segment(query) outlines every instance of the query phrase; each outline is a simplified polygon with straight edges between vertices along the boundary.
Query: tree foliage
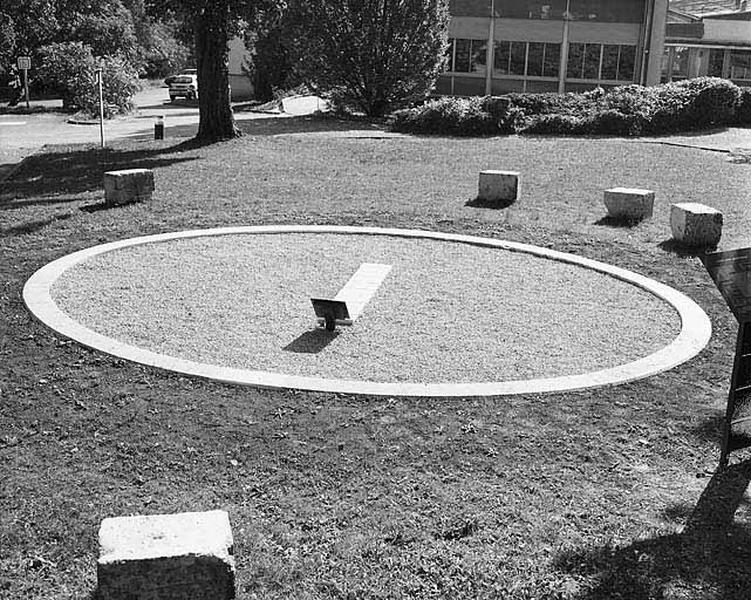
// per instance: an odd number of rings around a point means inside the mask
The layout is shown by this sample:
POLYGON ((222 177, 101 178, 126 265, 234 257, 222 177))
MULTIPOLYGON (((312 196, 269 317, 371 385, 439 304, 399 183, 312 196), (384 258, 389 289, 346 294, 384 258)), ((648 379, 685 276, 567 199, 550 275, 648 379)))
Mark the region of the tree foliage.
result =
POLYGON ((132 98, 138 87, 137 72, 122 55, 98 58, 93 55, 90 47, 80 42, 51 43, 40 50, 40 65, 38 71, 38 76, 48 88, 57 92, 63 100, 64 107, 81 110, 92 115, 98 114, 99 107, 98 88, 96 81, 97 70, 101 69, 102 74, 104 107, 106 117, 130 111, 132 107, 132 98))
POLYGON ((296 71, 305 82, 329 94, 334 102, 344 107, 362 110, 368 115, 377 116, 427 96, 441 71, 446 51, 449 14, 447 0, 292 0, 287 17, 288 34, 287 43, 296 71))
POLYGON ((199 126, 197 139, 203 142, 211 142, 239 136, 240 132, 235 124, 230 102, 228 63, 228 43, 235 35, 241 35, 249 23, 254 23, 260 14, 269 15, 283 6, 283 0, 147 0, 147 11, 161 11, 165 14, 171 14, 192 24, 195 43, 196 64, 198 72, 199 104, 199 126))

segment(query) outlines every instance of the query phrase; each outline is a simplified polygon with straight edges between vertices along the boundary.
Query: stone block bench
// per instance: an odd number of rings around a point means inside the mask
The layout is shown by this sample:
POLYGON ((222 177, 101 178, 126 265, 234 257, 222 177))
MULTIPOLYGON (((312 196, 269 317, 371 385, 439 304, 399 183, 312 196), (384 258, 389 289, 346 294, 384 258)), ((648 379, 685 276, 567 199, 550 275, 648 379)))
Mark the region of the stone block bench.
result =
POLYGON ((478 195, 477 200, 489 204, 507 204, 514 201, 518 198, 519 190, 519 172, 492 170, 485 170, 480 172, 479 176, 478 195))
POLYGON ((159 600, 197 600, 202 599, 229 600, 235 598, 235 570, 232 534, 227 513, 223 511, 109 518, 102 521, 99 533, 100 554, 97 567, 98 589, 100 600, 129 600, 136 598, 159 600))
POLYGON ((138 201, 149 201, 155 188, 153 171, 148 169, 130 169, 104 172, 105 203, 109 206, 115 206, 138 201))
POLYGON ((638 221, 652 216, 653 212, 655 194, 654 191, 643 189, 618 187, 604 191, 604 203, 607 209, 609 216, 615 219, 638 221))
POLYGON ((699 203, 678 203, 671 205, 670 220, 671 229, 674 240, 686 246, 697 247, 715 247, 719 242, 721 237, 723 222, 723 215, 715 209, 699 203))

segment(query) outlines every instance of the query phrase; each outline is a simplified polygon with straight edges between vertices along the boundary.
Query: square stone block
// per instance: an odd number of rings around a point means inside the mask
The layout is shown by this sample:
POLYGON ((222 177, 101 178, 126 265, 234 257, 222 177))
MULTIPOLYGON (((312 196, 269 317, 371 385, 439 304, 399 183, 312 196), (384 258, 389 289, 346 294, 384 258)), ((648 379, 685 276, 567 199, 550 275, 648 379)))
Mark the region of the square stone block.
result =
POLYGON ((235 567, 233 554, 233 539, 227 512, 221 511, 209 511, 161 515, 108 518, 103 520, 99 532, 100 554, 97 567, 99 599, 104 600, 194 600, 204 599, 229 600, 235 598, 235 567))
POLYGON ((148 169, 130 169, 124 170, 105 172, 104 177, 105 198, 108 205, 118 205, 130 202, 151 199, 151 194, 155 188, 153 171, 148 169))
POLYGON ((699 203, 678 203, 671 205, 670 222, 673 238, 684 245, 699 247, 703 246, 712 247, 718 244, 721 237, 723 221, 723 215, 715 209, 699 203))
POLYGON ((610 216, 617 219, 640 220, 651 217, 653 213, 654 201, 655 195, 654 191, 643 189, 618 187, 604 191, 604 203, 610 216))
POLYGON ((519 173, 515 172, 494 170, 484 170, 479 173, 478 200, 490 203, 497 203, 501 204, 515 201, 518 197, 519 191, 519 173))

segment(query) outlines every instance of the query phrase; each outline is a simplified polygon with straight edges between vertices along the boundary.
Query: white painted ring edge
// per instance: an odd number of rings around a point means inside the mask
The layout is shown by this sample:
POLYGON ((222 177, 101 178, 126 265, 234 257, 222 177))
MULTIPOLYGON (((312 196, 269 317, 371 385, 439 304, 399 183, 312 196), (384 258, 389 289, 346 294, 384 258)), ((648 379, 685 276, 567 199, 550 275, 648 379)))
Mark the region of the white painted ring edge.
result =
POLYGON ((417 230, 348 226, 308 225, 271 225, 267 226, 245 226, 183 231, 127 239, 83 249, 49 263, 34 273, 23 287, 23 299, 31 314, 49 328, 88 347, 131 361, 184 374, 228 383, 267 388, 285 388, 351 394, 428 397, 452 397, 497 396, 550 393, 616 385, 645 378, 668 370, 689 360, 698 354, 710 341, 712 329, 708 316, 693 300, 673 288, 636 273, 594 260, 531 245, 482 237, 417 230), (611 368, 581 374, 548 378, 476 383, 399 383, 319 378, 233 368, 196 362, 156 353, 123 343, 90 330, 72 319, 58 308, 51 296, 51 289, 57 278, 69 268, 94 256, 130 246, 197 237, 240 234, 270 234, 274 233, 325 233, 381 235, 449 241, 522 252, 588 268, 632 284, 651 293, 673 307, 681 318, 681 330, 678 336, 667 346, 643 358, 611 368))

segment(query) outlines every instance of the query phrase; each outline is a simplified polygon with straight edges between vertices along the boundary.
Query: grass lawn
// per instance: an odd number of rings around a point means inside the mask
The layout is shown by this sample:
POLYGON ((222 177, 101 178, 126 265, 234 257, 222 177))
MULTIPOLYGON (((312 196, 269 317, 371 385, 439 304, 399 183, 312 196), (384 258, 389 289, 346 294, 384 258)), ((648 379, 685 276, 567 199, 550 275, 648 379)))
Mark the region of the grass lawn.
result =
MULTIPOLYGON (((364 124, 290 119, 244 123, 246 137, 201 149, 176 141, 119 144, 103 153, 91 148, 59 147, 30 159, 0 191, 0 598, 91 598, 96 584, 97 530, 103 517, 225 508, 234 527, 238 598, 547 598, 570 599, 621 598, 751 598, 751 506, 744 492, 751 476, 751 462, 738 462, 724 475, 714 475, 737 325, 698 259, 669 242, 668 204, 699 200, 721 209, 727 220, 722 248, 750 245, 751 165, 730 163, 722 153, 617 139, 496 138, 480 139, 426 138, 351 139, 339 133, 364 124), (220 226, 282 223, 330 223, 430 229, 521 241, 597 259, 653 277, 686 293, 707 311, 715 328, 709 346, 695 359, 665 374, 615 388, 510 398, 406 399, 250 389, 191 379, 118 360, 62 339, 33 320, 21 301, 21 286, 36 269, 67 253, 99 243, 153 233, 220 226), (155 168, 157 190, 151 203, 100 211, 102 171, 129 167, 155 168), (619 186, 655 189, 655 218, 629 229, 604 220, 603 189, 619 186), (521 200, 498 211, 465 205, 476 194, 478 171, 490 167, 522 172, 521 200)), ((630 325, 613 323, 613 336, 630 325)))

